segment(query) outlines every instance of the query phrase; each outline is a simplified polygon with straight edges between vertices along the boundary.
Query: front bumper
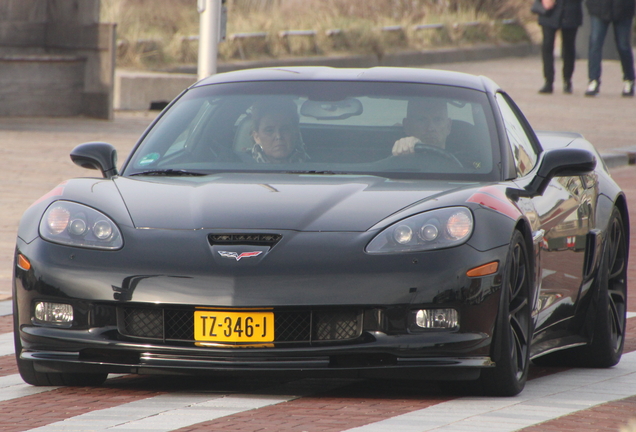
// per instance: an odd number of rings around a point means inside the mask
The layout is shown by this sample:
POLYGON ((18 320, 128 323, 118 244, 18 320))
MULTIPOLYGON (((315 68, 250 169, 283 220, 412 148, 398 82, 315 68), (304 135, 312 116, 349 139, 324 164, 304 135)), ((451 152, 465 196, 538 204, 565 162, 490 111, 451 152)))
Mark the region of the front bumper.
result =
POLYGON ((264 348, 239 346, 215 347, 182 346, 141 343, 136 341, 114 340, 114 330, 101 331, 94 329, 84 331, 25 326, 20 331, 23 348, 20 354, 21 360, 32 361, 36 370, 40 372, 170 374, 204 374, 262 372, 291 372, 339 374, 349 376, 380 376, 384 373, 394 376, 401 371, 408 371, 406 377, 416 369, 419 377, 430 379, 476 379, 479 375, 481 368, 494 366, 489 356, 474 354, 489 352, 490 337, 486 334, 468 333, 456 333, 389 335, 379 332, 365 332, 357 343, 311 347, 264 348))
POLYGON ((321 255, 320 265, 282 259, 264 266, 244 267, 241 271, 193 264, 187 257, 157 255, 154 261, 126 252, 101 252, 65 247, 37 240, 29 244, 19 242, 18 251, 30 259, 32 267, 28 272, 16 267, 14 283, 21 360, 32 361, 38 372, 175 373, 179 374, 275 371, 294 371, 367 373, 424 370, 431 372, 432 379, 475 379, 482 368, 493 366, 490 359, 492 335, 499 306, 500 274, 479 278, 466 278, 466 269, 495 260, 504 261, 507 245, 483 253, 465 245, 449 250, 389 256, 367 256, 353 246, 321 255), (309 311, 310 315, 323 311, 355 310, 359 319, 356 333, 340 339, 319 339, 311 328, 304 339, 277 341, 268 346, 251 345, 202 346, 191 337, 167 335, 165 324, 153 333, 131 332, 123 323, 124 311, 133 308, 158 311, 165 318, 166 311, 175 310, 190 316, 197 307, 234 309, 271 308, 276 314, 293 310, 309 311), (413 311, 421 308, 455 308, 460 316, 460 329, 432 331, 412 328, 413 311), (71 328, 57 328, 40 325, 33 320, 34 304, 39 301, 72 303, 75 315, 71 328))
POLYGON ((22 360, 33 362, 36 371, 46 373, 112 373, 158 375, 214 375, 281 374, 288 377, 290 373, 306 377, 379 377, 437 380, 469 380, 478 378, 483 368, 495 366, 489 356, 436 357, 400 357, 387 353, 333 353, 297 353, 293 356, 274 355, 230 356, 214 356, 186 350, 154 351, 149 347, 129 346, 121 345, 117 348, 104 350, 60 351, 37 351, 23 350, 20 356, 22 360))

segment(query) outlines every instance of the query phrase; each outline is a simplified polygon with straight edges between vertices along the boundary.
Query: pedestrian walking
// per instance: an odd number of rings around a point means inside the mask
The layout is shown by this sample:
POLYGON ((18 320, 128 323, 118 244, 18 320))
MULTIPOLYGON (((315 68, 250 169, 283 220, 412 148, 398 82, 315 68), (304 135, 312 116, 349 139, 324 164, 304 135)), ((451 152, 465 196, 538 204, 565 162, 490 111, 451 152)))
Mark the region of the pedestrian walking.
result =
POLYGON ((582 6, 582 0, 541 0, 545 12, 539 14, 538 21, 543 33, 542 50, 543 68, 545 83, 538 93, 547 94, 552 94, 555 73, 554 66, 554 52, 555 40, 557 31, 561 30, 563 69, 563 93, 572 93, 572 76, 574 71, 576 55, 575 43, 577 30, 582 24, 583 19, 582 6))
POLYGON ((602 66, 601 65, 603 44, 610 24, 613 28, 615 41, 620 58, 624 78, 622 95, 629 97, 634 96, 634 82, 635 78, 633 54, 631 44, 632 24, 636 7, 636 0, 586 0, 586 5, 590 14, 591 28, 589 43, 588 70, 589 83, 585 95, 594 96, 598 94, 600 90, 602 66))

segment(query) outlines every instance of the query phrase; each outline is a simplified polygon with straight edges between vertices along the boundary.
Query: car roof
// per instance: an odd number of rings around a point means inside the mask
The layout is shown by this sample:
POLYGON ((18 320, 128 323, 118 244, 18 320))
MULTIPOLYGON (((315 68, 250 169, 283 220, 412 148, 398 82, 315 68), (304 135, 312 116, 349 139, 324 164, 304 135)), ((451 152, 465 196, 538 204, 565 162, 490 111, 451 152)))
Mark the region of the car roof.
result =
POLYGON ((492 93, 499 88, 496 83, 486 77, 457 72, 431 69, 398 67, 348 68, 316 67, 273 67, 265 68, 248 69, 216 74, 197 82, 193 87, 214 84, 240 82, 267 81, 353 81, 421 83, 462 87, 492 93))

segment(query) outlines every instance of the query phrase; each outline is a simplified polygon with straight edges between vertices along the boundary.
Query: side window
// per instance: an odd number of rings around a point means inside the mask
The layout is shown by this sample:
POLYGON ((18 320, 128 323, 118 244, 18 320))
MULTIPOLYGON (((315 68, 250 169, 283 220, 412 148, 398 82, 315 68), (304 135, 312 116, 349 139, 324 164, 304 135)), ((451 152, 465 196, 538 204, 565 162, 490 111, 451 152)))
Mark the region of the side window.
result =
POLYGON ((529 173, 536 164, 537 154, 528 135, 527 135, 522 123, 513 109, 503 94, 498 93, 496 98, 504 123, 507 135, 514 159, 516 168, 517 175, 521 177, 529 173))

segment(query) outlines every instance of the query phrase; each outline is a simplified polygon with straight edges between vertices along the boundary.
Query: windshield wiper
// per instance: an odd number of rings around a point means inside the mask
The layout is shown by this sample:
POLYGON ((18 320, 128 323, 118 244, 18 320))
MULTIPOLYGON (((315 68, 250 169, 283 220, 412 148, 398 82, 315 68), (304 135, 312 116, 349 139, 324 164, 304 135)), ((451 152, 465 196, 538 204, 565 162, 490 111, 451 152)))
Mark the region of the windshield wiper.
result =
POLYGON ((181 169, 165 169, 163 170, 152 170, 141 172, 131 174, 130 176, 142 176, 140 175, 149 176, 205 176, 209 173, 203 173, 194 171, 190 171, 181 169))

